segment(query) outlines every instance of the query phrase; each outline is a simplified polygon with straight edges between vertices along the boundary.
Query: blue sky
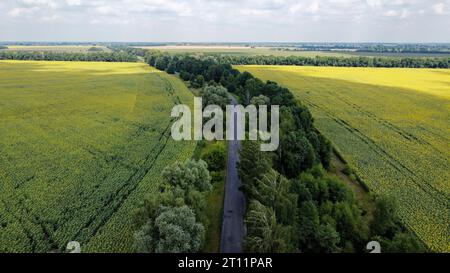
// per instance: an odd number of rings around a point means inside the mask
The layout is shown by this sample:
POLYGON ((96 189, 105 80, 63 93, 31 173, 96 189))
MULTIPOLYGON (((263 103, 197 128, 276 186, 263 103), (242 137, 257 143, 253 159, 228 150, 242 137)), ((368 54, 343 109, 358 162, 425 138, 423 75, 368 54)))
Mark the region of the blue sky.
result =
POLYGON ((0 41, 93 41, 194 42, 324 42, 328 41, 337 42, 450 42, 450 0, 0 0, 0 41))

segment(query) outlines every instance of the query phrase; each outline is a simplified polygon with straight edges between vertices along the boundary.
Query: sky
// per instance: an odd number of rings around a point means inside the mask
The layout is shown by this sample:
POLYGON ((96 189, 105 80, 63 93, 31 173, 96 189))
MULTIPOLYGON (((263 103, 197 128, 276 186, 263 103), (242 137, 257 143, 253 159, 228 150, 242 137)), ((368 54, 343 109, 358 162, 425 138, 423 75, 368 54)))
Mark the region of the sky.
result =
POLYGON ((126 42, 450 42, 450 0, 0 0, 0 41, 92 41, 105 42, 109 41, 126 42))

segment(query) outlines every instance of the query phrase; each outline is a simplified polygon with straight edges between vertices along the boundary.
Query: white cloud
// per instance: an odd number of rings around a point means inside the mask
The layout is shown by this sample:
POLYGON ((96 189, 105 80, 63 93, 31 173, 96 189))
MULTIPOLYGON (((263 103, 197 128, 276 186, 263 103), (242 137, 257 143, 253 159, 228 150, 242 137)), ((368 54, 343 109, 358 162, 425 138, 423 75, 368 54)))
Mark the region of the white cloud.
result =
POLYGON ((82 5, 82 1, 80 0, 66 0, 67 5, 72 6, 78 6, 82 5))
POLYGON ((439 3, 432 6, 433 11, 437 14, 443 14, 445 13, 446 5, 443 3, 439 3))
POLYGON ((389 17, 393 17, 398 15, 398 12, 394 10, 388 10, 384 12, 383 15, 389 17))
POLYGON ((30 8, 15 8, 9 11, 8 14, 10 17, 14 17, 29 16, 35 14, 40 9, 37 7, 34 7, 30 8))
MULTIPOLYGON (((317 40, 319 36, 322 40, 357 39, 366 39, 376 32, 382 37, 390 37, 397 40, 403 37, 417 37, 433 35, 429 30, 422 34, 418 29, 423 29, 425 25, 450 25, 450 19, 440 15, 448 15, 450 0, 235 0, 0 0, 0 27, 10 23, 9 30, 20 24, 23 28, 18 32, 11 31, 11 36, 23 36, 22 40, 26 40, 27 35, 42 33, 44 28, 40 27, 39 23, 54 24, 69 36, 74 32, 80 37, 91 35, 95 38, 100 30, 109 36, 108 40, 114 40, 121 26, 124 39, 132 34, 138 39, 167 40, 187 38, 196 40, 201 39, 219 39, 223 41, 235 39, 250 40, 253 36, 265 40, 277 39, 290 40, 317 40), (400 25, 398 19, 404 21, 400 25), (40 31, 34 31, 38 26, 40 31), (395 35, 393 29, 398 29, 395 35), (210 31, 203 32, 204 28, 210 31)), ((435 37, 450 37, 450 27, 435 37)))

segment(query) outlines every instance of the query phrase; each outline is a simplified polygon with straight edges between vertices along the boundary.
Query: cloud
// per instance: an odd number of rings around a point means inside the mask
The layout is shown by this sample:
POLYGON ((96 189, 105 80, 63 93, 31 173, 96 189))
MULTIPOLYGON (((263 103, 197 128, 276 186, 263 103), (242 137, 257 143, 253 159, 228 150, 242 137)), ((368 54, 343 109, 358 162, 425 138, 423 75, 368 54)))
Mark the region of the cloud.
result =
MULTIPOLYGON (((377 33, 386 40, 417 37, 432 35, 432 25, 450 25, 448 17, 450 0, 274 0, 0 0, 0 26, 10 24, 9 30, 21 25, 20 31, 8 31, 12 37, 19 36, 22 41, 39 27, 39 34, 44 30, 40 23, 53 24, 52 29, 57 28, 65 31, 64 35, 76 37, 91 36, 96 37, 100 30, 112 41, 122 30, 124 39, 129 35, 142 40, 219 39, 223 41, 236 39, 247 40, 255 39, 270 40, 341 40, 356 39, 365 40, 377 33), (430 27, 423 34, 418 30, 430 27), (399 25, 399 18, 405 23, 399 25)), ((449 29, 432 37, 450 37, 449 29)))
POLYGON ((67 5, 70 6, 78 6, 82 5, 82 0, 66 0, 67 5))
POLYGON ((445 14, 446 5, 443 3, 439 3, 432 6, 433 11, 437 14, 445 14))
POLYGON ((32 15, 36 13, 41 9, 37 7, 32 7, 30 8, 15 8, 9 11, 8 14, 11 17, 19 17, 28 16, 32 15))

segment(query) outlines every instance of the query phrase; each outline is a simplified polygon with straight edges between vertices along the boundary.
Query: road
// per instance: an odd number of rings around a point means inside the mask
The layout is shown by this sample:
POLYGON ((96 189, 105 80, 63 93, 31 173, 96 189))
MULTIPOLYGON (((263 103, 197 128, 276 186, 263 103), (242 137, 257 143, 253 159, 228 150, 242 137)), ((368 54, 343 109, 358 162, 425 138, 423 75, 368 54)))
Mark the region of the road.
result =
MULTIPOLYGON (((242 184, 237 171, 237 164, 239 160, 240 141, 234 140, 228 142, 228 151, 227 170, 225 190, 224 211, 223 215, 222 232, 220 250, 221 253, 238 253, 242 252, 242 247, 245 234, 244 216, 245 212, 245 197, 240 188, 242 184)), ((237 133, 237 115, 234 113, 235 140, 237 133)), ((238 104, 234 98, 232 100, 233 105, 238 104)))

